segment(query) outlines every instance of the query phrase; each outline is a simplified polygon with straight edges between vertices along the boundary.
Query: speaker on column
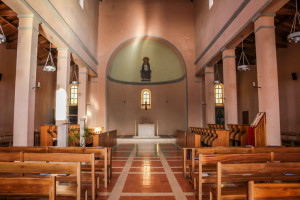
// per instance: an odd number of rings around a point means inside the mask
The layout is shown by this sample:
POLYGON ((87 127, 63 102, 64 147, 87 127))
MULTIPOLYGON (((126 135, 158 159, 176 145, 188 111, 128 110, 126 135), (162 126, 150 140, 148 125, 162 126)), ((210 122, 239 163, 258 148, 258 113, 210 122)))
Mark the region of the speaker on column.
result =
MULTIPOLYGON (((296 73, 292 73, 292 80, 297 80, 297 74, 296 73)), ((1 79, 1 78, 0 77, 0 79, 1 79)))

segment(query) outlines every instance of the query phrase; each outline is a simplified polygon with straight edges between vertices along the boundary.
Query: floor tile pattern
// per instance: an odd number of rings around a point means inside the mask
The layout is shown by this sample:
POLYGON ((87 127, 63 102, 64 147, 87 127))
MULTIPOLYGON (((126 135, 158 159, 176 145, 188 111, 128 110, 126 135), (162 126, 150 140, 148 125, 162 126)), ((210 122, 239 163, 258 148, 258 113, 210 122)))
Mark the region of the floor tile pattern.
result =
POLYGON ((149 142, 145 143, 122 143, 113 148, 113 161, 112 180, 107 189, 103 189, 103 185, 97 192, 97 200, 152 200, 156 199, 163 200, 192 200, 196 199, 193 195, 192 187, 187 180, 182 177, 182 152, 172 143, 160 143, 149 142))

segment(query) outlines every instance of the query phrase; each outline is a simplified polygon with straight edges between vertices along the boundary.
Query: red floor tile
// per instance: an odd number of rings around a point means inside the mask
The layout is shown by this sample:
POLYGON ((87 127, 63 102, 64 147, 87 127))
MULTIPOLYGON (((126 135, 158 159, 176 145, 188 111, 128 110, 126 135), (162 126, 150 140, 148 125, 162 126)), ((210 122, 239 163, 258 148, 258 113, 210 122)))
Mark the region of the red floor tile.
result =
POLYGON ((104 188, 104 184, 102 183, 100 183, 100 188, 96 191, 99 192, 110 192, 114 189, 113 188, 117 181, 120 175, 118 174, 113 174, 111 180, 110 184, 108 184, 108 188, 104 188))
POLYGON ((128 156, 128 152, 113 152, 112 155, 114 157, 123 157, 128 156))
POLYGON ((182 153, 180 152, 166 152, 168 156, 182 156, 182 153))
POLYGON ((183 172, 183 169, 181 168, 172 168, 170 169, 174 172, 183 172))
MULTIPOLYGON (((148 168, 132 168, 131 167, 130 172, 143 172, 148 171, 148 168)), ((164 168, 151 168, 150 166, 150 172, 165 172, 164 168)))
POLYGON ((121 195, 120 200, 159 200, 157 199, 162 200, 175 200, 175 197, 173 196, 122 196, 121 195))
POLYGON ((113 161, 112 163, 112 167, 124 167, 127 161, 113 161))
POLYGON ((134 160, 159 160, 160 162, 160 158, 154 157, 156 158, 150 157, 151 158, 145 157, 135 157, 134 160))
POLYGON ((184 178, 182 174, 174 174, 177 180, 183 191, 184 192, 193 192, 193 190, 192 186, 189 182, 189 180, 184 178))
POLYGON ((134 160, 132 163, 132 167, 142 167, 146 166, 155 167, 162 167, 162 165, 161 161, 157 161, 149 160, 138 161, 134 160))
POLYGON ((122 172, 123 168, 112 168, 112 172, 122 172))
POLYGON ((172 192, 172 191, 167 178, 165 174, 129 174, 126 181, 125 185, 123 189, 123 192, 142 193, 151 193, 168 192, 172 192))
POLYGON ((182 161, 167 161, 170 166, 170 167, 181 166, 183 165, 182 161))

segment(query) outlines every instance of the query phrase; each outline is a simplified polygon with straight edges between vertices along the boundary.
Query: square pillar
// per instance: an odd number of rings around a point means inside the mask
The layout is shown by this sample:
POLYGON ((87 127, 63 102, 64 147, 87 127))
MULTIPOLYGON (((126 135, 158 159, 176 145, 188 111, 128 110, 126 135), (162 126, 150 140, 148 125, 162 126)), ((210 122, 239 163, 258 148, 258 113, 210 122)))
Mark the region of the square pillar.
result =
POLYGON ((257 75, 258 83, 257 85, 262 88, 258 88, 259 112, 266 112, 266 139, 267 145, 281 145, 280 126, 279 94, 278 83, 277 55, 276 52, 275 28, 274 23, 274 16, 269 15, 267 16, 261 16, 254 22, 255 28, 256 56, 257 62, 257 75))
POLYGON ((64 120, 56 120, 57 130, 57 146, 60 147, 67 147, 68 145, 68 133, 69 127, 68 129, 69 124, 64 120))
POLYGON ((68 122, 69 110, 69 95, 70 73, 70 53, 69 49, 65 48, 58 48, 57 67, 57 79, 56 100, 56 124, 58 127, 58 145, 67 145, 65 141, 64 141, 68 136, 68 131, 65 131, 65 123, 68 122), (64 128, 59 128, 61 127, 59 126, 64 127, 64 128))
POLYGON ((238 124, 238 115, 237 96, 237 92, 236 71, 236 64, 235 49, 226 49, 222 52, 223 66, 223 70, 224 92, 224 99, 225 121, 225 128, 228 129, 227 123, 228 124, 238 124))
POLYGON ((215 124, 215 106, 214 87, 214 66, 207 66, 205 69, 205 94, 206 112, 206 124, 215 124))
POLYGON ((27 15, 25 16, 19 16, 18 40, 17 53, 16 71, 15 92, 14 115, 13 138, 13 146, 34 146, 34 124, 35 102, 36 68, 37 70, 37 54, 39 22, 33 16, 27 15))

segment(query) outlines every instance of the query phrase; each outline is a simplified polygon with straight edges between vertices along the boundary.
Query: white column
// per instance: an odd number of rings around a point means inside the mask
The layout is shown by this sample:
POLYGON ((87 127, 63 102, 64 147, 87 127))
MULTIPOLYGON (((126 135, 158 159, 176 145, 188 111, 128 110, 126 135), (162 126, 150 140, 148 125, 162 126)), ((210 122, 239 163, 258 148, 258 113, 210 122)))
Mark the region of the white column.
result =
POLYGON ((262 88, 258 88, 259 112, 266 112, 266 140, 267 145, 281 145, 280 130, 280 118, 279 101, 278 78, 277 60, 276 49, 275 29, 274 22, 274 16, 262 16, 257 19, 254 24, 255 26, 256 57, 257 61, 257 72, 258 86, 262 88))
POLYGON ((57 69, 57 80, 56 101, 56 124, 58 127, 58 140, 57 144, 62 147, 67 145, 68 144, 64 141, 66 140, 67 142, 68 134, 68 130, 65 123, 68 122, 69 110, 69 98, 70 70, 70 54, 69 49, 66 49, 58 48, 57 69))
POLYGON ((86 118, 87 116, 87 104, 88 86, 88 68, 86 67, 79 67, 79 80, 78 97, 78 123, 79 123, 81 118, 86 118))
POLYGON ((207 66, 205 69, 205 90, 206 116, 206 123, 209 124, 215 124, 215 107, 214 88, 214 66, 207 66))
POLYGON ((238 124, 238 115, 237 96, 237 92, 236 71, 236 64, 235 49, 226 49, 222 52, 223 62, 223 70, 224 92, 224 98, 225 120, 225 125, 226 129, 228 129, 227 124, 238 124))
POLYGON ((78 122, 80 125, 80 133, 81 137, 80 142, 82 146, 85 146, 85 140, 83 136, 84 134, 85 123, 87 119, 87 103, 88 85, 88 68, 86 67, 79 67, 79 82, 78 101, 78 122))
POLYGON ((35 91, 36 79, 37 57, 38 34, 39 26, 39 22, 32 16, 19 17, 18 40, 17 53, 16 72, 15 91, 14 114, 13 141, 13 146, 34 146, 34 124, 35 102, 35 91))

